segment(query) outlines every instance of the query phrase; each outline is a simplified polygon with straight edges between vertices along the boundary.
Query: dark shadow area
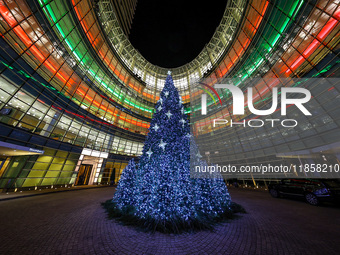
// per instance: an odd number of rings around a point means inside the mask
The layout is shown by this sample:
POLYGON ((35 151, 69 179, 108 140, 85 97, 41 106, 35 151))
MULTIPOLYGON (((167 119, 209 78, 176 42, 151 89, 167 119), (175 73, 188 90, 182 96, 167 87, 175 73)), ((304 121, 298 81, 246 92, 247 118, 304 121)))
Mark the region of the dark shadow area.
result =
POLYGON ((171 221, 156 221, 150 217, 151 218, 142 219, 135 216, 135 209, 132 207, 126 207, 122 210, 119 210, 116 206, 110 199, 105 202, 101 205, 106 209, 107 213, 109 219, 115 219, 124 225, 129 226, 135 226, 139 230, 147 232, 153 232, 153 233, 157 231, 163 233, 176 234, 180 234, 186 232, 195 232, 205 230, 209 230, 213 231, 215 226, 220 223, 225 222, 229 220, 235 219, 240 217, 239 213, 246 213, 246 210, 240 205, 236 203, 231 202, 229 209, 226 209, 224 214, 218 216, 212 219, 207 217, 203 214, 196 219, 191 220, 187 220, 179 219, 171 221))
POLYGON ((163 67, 178 67, 191 61, 202 51, 204 46, 208 43, 219 24, 222 18, 227 2, 226 0, 217 0, 200 2, 192 0, 183 1, 179 0, 165 1, 149 0, 138 2, 129 38, 133 46, 149 61, 153 64, 163 67))

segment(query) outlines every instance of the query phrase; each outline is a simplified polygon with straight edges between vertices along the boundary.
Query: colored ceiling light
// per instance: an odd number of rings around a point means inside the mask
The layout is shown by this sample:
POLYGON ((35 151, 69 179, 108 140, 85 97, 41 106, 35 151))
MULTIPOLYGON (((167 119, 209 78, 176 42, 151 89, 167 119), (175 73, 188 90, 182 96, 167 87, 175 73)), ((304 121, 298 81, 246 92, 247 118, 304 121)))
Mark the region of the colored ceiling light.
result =
MULTIPOLYGON (((83 62, 83 58, 80 53, 81 52, 76 51, 69 40, 68 39, 59 23, 58 19, 57 18, 54 14, 53 10, 51 6, 48 2, 47 0, 39 0, 39 2, 44 12, 47 17, 50 17, 50 19, 56 27, 58 31, 63 38, 64 42, 65 41, 71 52, 85 69, 88 69, 87 65, 83 62)), ((112 90, 102 79, 97 76, 93 70, 89 69, 90 70, 88 71, 91 76, 115 96, 120 100, 123 96, 112 90)), ((152 113, 152 109, 145 106, 140 106, 133 103, 130 100, 126 99, 123 101, 129 104, 127 105, 133 106, 133 107, 147 112, 152 113)), ((124 96, 128 97, 128 94, 124 96)))

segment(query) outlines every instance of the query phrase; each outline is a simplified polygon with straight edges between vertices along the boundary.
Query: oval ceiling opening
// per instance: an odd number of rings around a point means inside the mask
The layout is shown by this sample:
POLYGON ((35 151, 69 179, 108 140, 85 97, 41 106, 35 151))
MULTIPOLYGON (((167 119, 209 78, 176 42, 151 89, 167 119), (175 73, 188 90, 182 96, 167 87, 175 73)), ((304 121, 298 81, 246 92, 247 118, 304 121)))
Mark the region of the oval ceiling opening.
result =
POLYGON ((150 0, 148 1, 139 1, 137 5, 131 31, 129 38, 133 46, 151 63, 158 66, 168 68, 172 68, 181 66, 191 61, 202 51, 204 47, 210 40, 221 20, 227 4, 227 0, 213 0, 201 2, 190 0, 176 0, 168 1, 150 0))

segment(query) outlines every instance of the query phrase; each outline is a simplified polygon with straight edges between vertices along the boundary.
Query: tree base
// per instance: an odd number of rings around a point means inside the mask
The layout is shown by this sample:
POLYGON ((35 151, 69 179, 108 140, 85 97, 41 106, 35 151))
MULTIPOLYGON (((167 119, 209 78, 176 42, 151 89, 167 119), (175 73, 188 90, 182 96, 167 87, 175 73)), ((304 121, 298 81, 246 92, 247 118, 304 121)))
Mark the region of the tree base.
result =
POLYGON ((109 219, 115 219, 125 225, 134 226, 143 231, 148 232, 156 232, 178 234, 186 232, 195 232, 203 230, 213 230, 215 225, 222 222, 239 217, 236 213, 246 213, 245 209, 240 205, 231 201, 230 207, 225 210, 224 214, 214 218, 209 218, 203 215, 195 219, 185 221, 181 219, 175 219, 175 218, 170 221, 157 221, 151 218, 141 219, 134 215, 134 207, 126 207, 122 210, 118 209, 112 201, 113 200, 108 200, 101 205, 106 209, 109 219))

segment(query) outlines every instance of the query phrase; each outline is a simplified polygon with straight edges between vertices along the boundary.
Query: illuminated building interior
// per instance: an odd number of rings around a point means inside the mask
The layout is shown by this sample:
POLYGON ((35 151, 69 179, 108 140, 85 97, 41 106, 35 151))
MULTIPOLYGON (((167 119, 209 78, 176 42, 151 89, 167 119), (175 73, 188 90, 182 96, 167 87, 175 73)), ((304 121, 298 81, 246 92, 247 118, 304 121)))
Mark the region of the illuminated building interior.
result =
MULTIPOLYGON (((1 47, 0 52, 0 183, 0 189, 8 189, 55 185, 105 184, 118 177, 130 158, 141 155, 155 103, 164 84, 168 69, 151 64, 132 46, 120 24, 112 0, 91 1, 87 0, 0 0, 1 47), (19 154, 14 154, 15 146, 22 146, 19 154), (85 180, 78 178, 85 173, 85 180)), ((237 86, 243 88, 254 78, 262 77, 265 81, 274 78, 339 78, 339 29, 340 9, 339 2, 323 0, 315 1, 295 0, 279 1, 229 0, 220 24, 210 41, 196 58, 186 65, 171 69, 175 86, 178 88, 187 112, 193 119, 200 110, 190 106, 191 90, 198 81, 207 80, 212 84, 232 78, 237 86)), ((334 143, 339 140, 340 110, 336 107, 339 100, 340 82, 314 84, 311 90, 313 97, 312 104, 313 120, 302 122, 298 129, 247 130, 235 129, 226 131, 225 127, 213 127, 211 119, 230 116, 230 94, 225 90, 221 96, 225 104, 217 106, 211 99, 208 114, 193 123, 194 134, 215 146, 208 153, 214 163, 259 158, 270 160, 278 153, 292 156, 296 152, 307 149, 323 148, 333 152, 332 156, 336 161, 339 149, 334 143), (220 131, 224 141, 218 143, 209 135, 220 131)), ((275 83, 259 82, 254 86, 257 108, 265 107, 275 83)), ((251 118, 248 111, 238 120, 251 118)), ((294 116, 296 109, 291 109, 288 114, 294 116)))

